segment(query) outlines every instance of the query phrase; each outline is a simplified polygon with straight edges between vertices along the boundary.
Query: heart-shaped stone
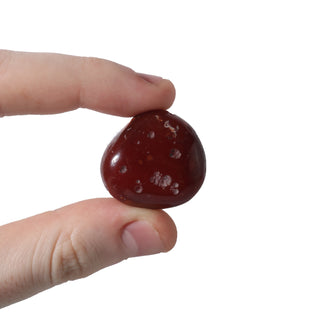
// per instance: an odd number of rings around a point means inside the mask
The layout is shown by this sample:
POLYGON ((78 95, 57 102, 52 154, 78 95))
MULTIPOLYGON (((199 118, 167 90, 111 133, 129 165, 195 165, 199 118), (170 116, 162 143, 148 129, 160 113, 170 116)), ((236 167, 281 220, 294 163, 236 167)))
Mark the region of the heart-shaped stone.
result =
POLYGON ((105 185, 112 196, 126 204, 139 207, 158 209, 171 207, 179 205, 191 199, 199 190, 204 180, 206 169, 206 160, 204 150, 198 136, 190 125, 179 117, 163 110, 156 110, 136 115, 131 121, 111 142, 104 153, 101 164, 101 174, 105 185))

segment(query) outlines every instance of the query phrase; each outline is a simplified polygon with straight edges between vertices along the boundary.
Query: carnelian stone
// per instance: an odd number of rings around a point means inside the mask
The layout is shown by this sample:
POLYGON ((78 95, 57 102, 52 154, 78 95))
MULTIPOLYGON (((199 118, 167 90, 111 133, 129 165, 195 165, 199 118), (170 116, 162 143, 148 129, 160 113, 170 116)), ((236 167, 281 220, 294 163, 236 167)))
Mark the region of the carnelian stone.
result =
POLYGON ((191 199, 199 190, 204 180, 206 171, 206 160, 203 147, 196 133, 190 125, 179 117, 163 110, 156 110, 136 115, 129 123, 109 144, 103 156, 101 164, 101 173, 104 184, 112 196, 128 205, 156 209, 172 207, 182 204, 191 199))

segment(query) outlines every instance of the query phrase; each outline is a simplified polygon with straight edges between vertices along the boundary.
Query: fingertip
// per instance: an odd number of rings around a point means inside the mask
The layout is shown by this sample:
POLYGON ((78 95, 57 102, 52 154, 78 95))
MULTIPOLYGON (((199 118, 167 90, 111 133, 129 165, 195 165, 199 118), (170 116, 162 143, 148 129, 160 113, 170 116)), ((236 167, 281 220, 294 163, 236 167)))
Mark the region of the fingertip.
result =
POLYGON ((172 104, 175 98, 175 89, 172 82, 159 76, 136 72, 130 68, 124 66, 107 60, 92 58, 84 58, 80 84, 80 106, 91 109, 104 113, 126 117, 131 117, 137 114, 156 109, 168 109, 172 104))
POLYGON ((174 84, 169 80, 158 76, 141 73, 134 73, 133 82, 132 82, 127 96, 130 96, 130 99, 126 101, 122 108, 119 108, 122 116, 134 116, 141 113, 153 110, 160 109, 166 110, 170 108, 174 101, 175 100, 176 92, 174 84))
POLYGON ((154 218, 154 226, 155 228, 158 232, 162 241, 163 245, 163 252, 167 252, 171 250, 175 246, 177 239, 177 229, 175 224, 173 220, 165 211, 161 210, 153 210, 154 218))
POLYGON ((171 250, 175 246, 177 239, 177 229, 175 224, 173 220, 164 210, 156 209, 158 210, 141 208, 129 206, 119 202, 118 200, 112 199, 117 202, 121 211, 128 221, 135 222, 137 221, 146 222, 151 225, 156 232, 159 236, 161 241, 161 251, 159 247, 157 252, 167 252, 171 250))
POLYGON ((165 109, 166 109, 170 108, 174 101, 176 96, 176 90, 174 85, 170 80, 166 79, 164 79, 161 84, 164 95, 165 100, 163 105, 165 109))
POLYGON ((139 248, 137 252, 131 251, 130 256, 144 255, 170 251, 175 246, 177 239, 177 228, 172 218, 164 211, 159 209, 159 210, 140 208, 126 205, 115 199, 109 199, 106 203, 110 206, 111 202, 117 211, 123 226, 122 235, 128 240, 128 230, 130 239, 134 238, 135 243, 130 245, 131 249, 135 247, 139 248))

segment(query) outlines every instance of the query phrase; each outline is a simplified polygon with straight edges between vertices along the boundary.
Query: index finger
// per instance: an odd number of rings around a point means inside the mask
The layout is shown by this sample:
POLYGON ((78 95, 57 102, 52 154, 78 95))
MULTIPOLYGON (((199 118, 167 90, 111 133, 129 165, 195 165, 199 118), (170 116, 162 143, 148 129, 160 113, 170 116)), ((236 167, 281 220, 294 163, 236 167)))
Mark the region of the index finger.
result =
POLYGON ((175 96, 175 90, 173 84, 168 80, 135 72, 131 69, 110 61, 96 58, 81 57, 50 53, 31 53, 0 50, 0 116, 24 114, 46 114, 57 113, 74 110, 80 107, 92 109, 100 112, 123 116, 131 116, 135 114, 154 109, 167 109, 173 103, 175 96))

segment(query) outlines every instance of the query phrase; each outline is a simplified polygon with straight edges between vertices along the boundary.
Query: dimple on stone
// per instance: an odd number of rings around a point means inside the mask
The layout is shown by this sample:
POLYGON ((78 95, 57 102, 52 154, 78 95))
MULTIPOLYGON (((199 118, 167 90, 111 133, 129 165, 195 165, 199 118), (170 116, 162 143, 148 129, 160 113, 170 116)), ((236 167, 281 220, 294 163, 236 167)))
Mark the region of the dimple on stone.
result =
POLYGON ((148 138, 151 139, 155 138, 155 132, 153 131, 149 131, 147 135, 148 138))
POLYGON ((121 166, 120 170, 118 171, 123 174, 127 172, 127 170, 128 170, 126 165, 122 165, 124 166, 121 166))
POLYGON ((172 180, 171 176, 167 175, 165 175, 161 178, 163 179, 160 179, 159 186, 164 189, 171 184, 172 180))
POLYGON ((170 189, 173 195, 178 195, 179 193, 179 189, 171 188, 173 189, 170 189))
POLYGON ((171 191, 173 195, 178 195, 180 191, 179 192, 178 186, 179 188, 179 183, 176 182, 172 184, 170 188, 170 192, 171 191))
POLYGON ((134 190, 137 194, 141 194, 143 190, 143 189, 142 185, 139 184, 134 186, 134 190))
POLYGON ((155 185, 159 185, 159 183, 161 179, 162 175, 159 171, 155 171, 151 177, 150 178, 150 182, 155 185))
POLYGON ((166 122, 165 120, 164 127, 169 129, 175 139, 177 137, 177 133, 178 129, 175 128, 171 125, 169 120, 167 120, 166 122))
POLYGON ((172 183, 172 179, 170 175, 164 175, 158 171, 154 172, 150 179, 150 182, 155 185, 160 187, 160 188, 164 189, 170 185, 172 183))
POLYGON ((171 149, 169 154, 170 158, 176 159, 180 159, 182 155, 182 153, 180 152, 181 151, 175 148, 174 148, 172 149, 171 149))

